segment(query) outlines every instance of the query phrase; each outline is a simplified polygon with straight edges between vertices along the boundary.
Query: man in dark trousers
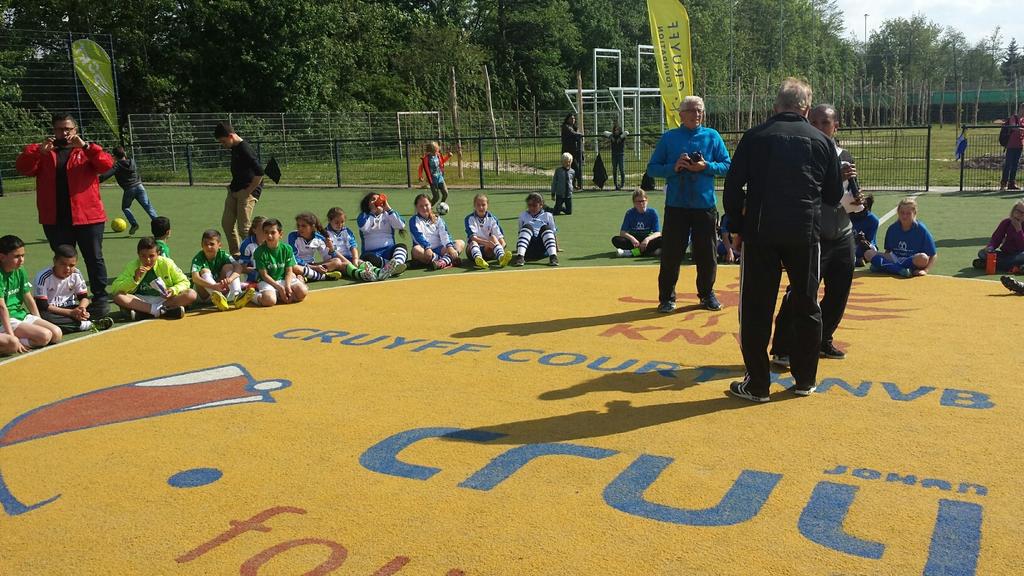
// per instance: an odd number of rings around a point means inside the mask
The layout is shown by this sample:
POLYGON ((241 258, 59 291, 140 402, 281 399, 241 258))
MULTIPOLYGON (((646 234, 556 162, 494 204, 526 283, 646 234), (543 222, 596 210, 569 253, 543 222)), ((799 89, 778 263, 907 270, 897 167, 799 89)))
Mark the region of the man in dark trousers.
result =
POLYGON ((233 256, 240 256, 240 240, 247 236, 251 222, 253 210, 262 192, 263 171, 253 150, 234 130, 228 122, 220 122, 215 126, 214 135, 220 144, 231 151, 231 170, 232 180, 228 186, 222 218, 222 226, 227 237, 230 251, 233 256))
POLYGON ((755 402, 769 401, 770 369, 767 351, 772 329, 772 319, 781 278, 781 267, 785 266, 791 290, 789 303, 793 329, 790 356, 795 393, 806 397, 815 390, 819 348, 821 339, 821 312, 817 300, 820 255, 819 244, 822 203, 837 206, 842 196, 842 179, 834 141, 806 121, 813 95, 810 86, 799 80, 790 77, 781 84, 774 106, 775 115, 766 122, 746 132, 738 145, 725 181, 723 206, 734 228, 734 248, 742 246, 740 288, 740 338, 746 373, 743 379, 730 384, 731 394, 755 402))
MULTIPOLYGON (((853 229, 849 214, 864 210, 852 155, 849 151, 836 147, 841 165, 844 191, 840 205, 835 207, 823 204, 821 212, 820 250, 821 254, 820 271, 821 280, 824 284, 824 295, 820 302, 822 325, 820 356, 833 359, 845 359, 845 353, 834 345, 833 336, 842 319, 851 289, 854 271, 855 249, 853 229)), ((792 326, 789 310, 789 288, 777 314, 771 350, 773 365, 789 368, 789 348, 792 335, 792 326)), ((829 104, 820 104, 810 111, 808 119, 812 125, 834 141, 839 124, 834 107, 829 104)))
POLYGON ((36 177, 36 196, 39 219, 51 248, 55 253, 60 245, 77 246, 85 261, 93 296, 89 311, 91 316, 101 318, 109 315, 109 299, 107 293, 107 273, 102 251, 103 234, 106 221, 106 213, 100 194, 99 175, 113 167, 113 158, 96 143, 86 142, 78 133, 77 123, 70 114, 57 114, 52 117, 53 134, 41 143, 27 145, 16 159, 16 169, 21 175, 36 177))

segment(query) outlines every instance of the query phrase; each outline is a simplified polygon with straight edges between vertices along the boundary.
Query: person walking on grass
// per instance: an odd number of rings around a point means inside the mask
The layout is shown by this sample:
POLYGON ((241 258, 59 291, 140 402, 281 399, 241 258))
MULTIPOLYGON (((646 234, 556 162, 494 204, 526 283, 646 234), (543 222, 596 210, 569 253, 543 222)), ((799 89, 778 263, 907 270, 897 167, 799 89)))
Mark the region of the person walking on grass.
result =
POLYGON ((139 177, 135 160, 128 158, 124 147, 120 146, 114 148, 115 165, 98 177, 101 183, 113 176, 123 191, 121 206, 122 211, 130 224, 129 235, 133 236, 139 229, 139 224, 130 208, 133 201, 138 201, 151 220, 156 219, 158 214, 151 204, 148 194, 139 177))
POLYGON ((250 227, 253 210, 262 192, 263 171, 253 150, 235 131, 229 122, 219 122, 214 128, 214 136, 221 145, 231 151, 231 181, 228 185, 222 218, 222 226, 227 237, 230 252, 233 257, 239 257, 241 239, 245 237, 250 227))
POLYGON ((665 179, 667 186, 665 212, 662 236, 662 253, 658 280, 659 294, 658 312, 671 313, 676 307, 676 285, 683 256, 690 238, 697 269, 696 285, 701 307, 715 312, 722 307, 714 292, 717 269, 715 253, 717 240, 716 227, 718 220, 714 187, 714 179, 727 173, 731 164, 730 156, 720 135, 716 130, 702 126, 705 113, 704 101, 696 96, 686 96, 680 104, 679 113, 681 126, 663 133, 647 165, 647 172, 650 176, 665 179))
POLYGON ((738 144, 725 182, 723 205, 732 225, 734 248, 741 249, 740 280, 740 342, 746 373, 742 380, 730 384, 732 395, 754 402, 769 402, 770 368, 767 350, 772 330, 772 322, 783 266, 786 271, 791 289, 788 305, 792 320, 792 338, 789 351, 795 394, 809 396, 815 389, 821 337, 821 313, 818 302, 821 214, 823 203, 833 207, 839 204, 843 194, 840 166, 834 141, 806 121, 812 99, 812 88, 802 81, 789 77, 781 85, 774 104, 775 115, 766 122, 747 131, 738 144))

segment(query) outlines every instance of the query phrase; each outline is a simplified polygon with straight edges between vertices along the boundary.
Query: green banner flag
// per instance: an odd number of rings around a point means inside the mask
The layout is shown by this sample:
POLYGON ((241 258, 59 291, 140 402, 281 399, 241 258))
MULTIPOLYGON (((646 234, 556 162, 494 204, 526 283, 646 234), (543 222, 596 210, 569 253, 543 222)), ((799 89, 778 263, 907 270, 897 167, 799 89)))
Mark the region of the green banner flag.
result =
POLYGON ((94 104, 110 127, 115 137, 120 138, 111 62, 109 57, 102 47, 92 40, 83 39, 72 42, 72 53, 75 69, 79 78, 94 104))

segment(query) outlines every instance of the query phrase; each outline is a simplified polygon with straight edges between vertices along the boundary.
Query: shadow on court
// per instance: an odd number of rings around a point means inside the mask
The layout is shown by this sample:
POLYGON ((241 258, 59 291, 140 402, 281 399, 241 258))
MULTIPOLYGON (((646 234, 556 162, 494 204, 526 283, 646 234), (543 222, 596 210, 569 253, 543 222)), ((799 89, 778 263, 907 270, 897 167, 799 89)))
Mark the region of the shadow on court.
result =
MULTIPOLYGON (((731 365, 729 366, 711 366, 689 367, 671 372, 671 377, 652 372, 640 374, 633 372, 618 372, 608 374, 576 384, 567 388, 552 390, 542 393, 538 398, 542 400, 558 400, 577 397, 596 392, 613 392, 642 393, 664 391, 677 391, 692 387, 708 381, 726 378, 731 376, 738 378, 744 374, 745 369, 743 365, 731 365)), ((619 366, 620 371, 629 368, 619 366)))
POLYGON ((457 338, 472 338, 503 334, 514 336, 530 336, 542 333, 552 333, 577 328, 597 326, 647 319, 652 319, 660 316, 653 307, 649 306, 641 309, 594 316, 567 318, 511 324, 505 324, 477 327, 466 331, 454 333, 450 336, 457 338))

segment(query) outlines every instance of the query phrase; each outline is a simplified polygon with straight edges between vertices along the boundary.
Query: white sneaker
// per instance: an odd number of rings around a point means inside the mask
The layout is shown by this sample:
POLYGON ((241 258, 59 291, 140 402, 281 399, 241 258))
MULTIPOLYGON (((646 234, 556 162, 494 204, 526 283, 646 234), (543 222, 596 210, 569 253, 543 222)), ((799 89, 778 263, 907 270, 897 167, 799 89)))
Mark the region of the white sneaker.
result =
POLYGON ((618 258, 619 257, 628 257, 632 256, 632 252, 628 250, 620 249, 622 248, 617 248, 616 250, 618 258))

